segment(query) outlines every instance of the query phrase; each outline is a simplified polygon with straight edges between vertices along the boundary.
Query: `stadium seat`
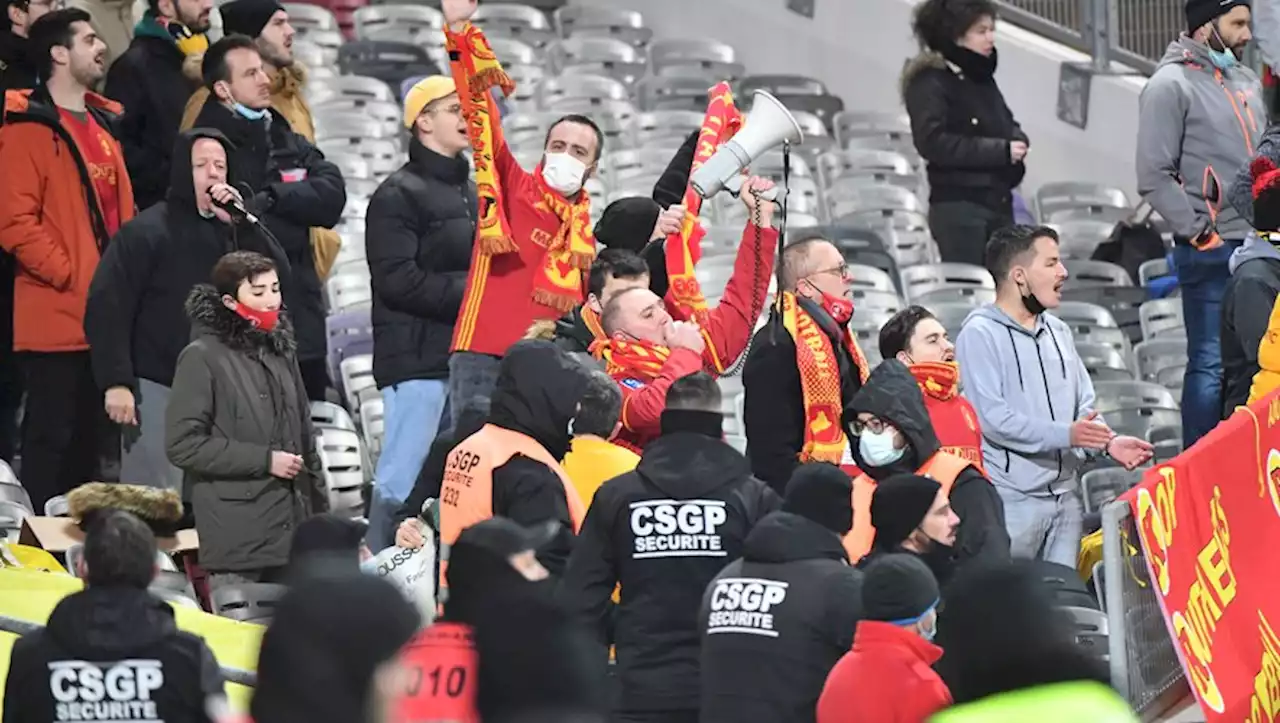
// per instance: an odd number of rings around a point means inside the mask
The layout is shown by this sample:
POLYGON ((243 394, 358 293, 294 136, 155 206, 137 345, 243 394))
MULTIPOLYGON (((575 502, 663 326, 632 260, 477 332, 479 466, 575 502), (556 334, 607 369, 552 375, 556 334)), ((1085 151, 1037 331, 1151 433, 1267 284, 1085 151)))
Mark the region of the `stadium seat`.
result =
POLYGON ((901 270, 900 274, 908 299, 913 299, 920 295, 946 286, 962 286, 995 290, 995 283, 990 273, 982 267, 965 263, 944 262, 913 266, 901 270))
POLYGON ((326 401, 312 401, 309 406, 310 415, 312 424, 315 429, 335 429, 356 432, 357 426, 347 410, 338 404, 326 401))
POLYGON ((586 73, 611 77, 630 86, 643 77, 647 69, 647 59, 642 52, 633 45, 623 40, 609 37, 577 36, 556 41, 548 49, 548 54, 553 70, 562 74, 571 70, 576 73, 586 73))
POLYGON ((373 353, 373 330, 369 308, 363 308, 350 311, 330 313, 326 319, 327 351, 330 373, 333 378, 339 378, 341 361, 349 357, 373 353))
POLYGON ((376 384, 373 374, 373 360, 371 355, 357 355, 343 359, 340 365, 340 378, 342 386, 342 391, 346 399, 348 409, 359 409, 359 395, 367 390, 376 390, 376 384))
POLYGON ((1075 349, 1093 382, 1114 381, 1129 381, 1133 379, 1132 366, 1124 351, 1100 336, 1102 331, 1119 331, 1102 329, 1083 335, 1077 335, 1075 349))
POLYGON ((846 110, 835 117, 832 124, 834 133, 841 146, 848 149, 854 139, 882 139, 900 142, 911 138, 910 120, 905 114, 855 111, 846 110))
POLYGON ((1124 191, 1118 188, 1100 184, 1068 181, 1043 184, 1037 190, 1034 197, 1035 211, 1042 222, 1052 221, 1055 213, 1063 209, 1087 207, 1109 207, 1129 210, 1131 205, 1124 191))
POLYGON ((722 71, 739 69, 734 48, 727 44, 708 38, 706 39, 660 39, 652 41, 649 46, 649 59, 654 72, 659 74, 667 67, 694 67, 709 71, 724 78, 731 75, 722 71))
POLYGON ((378 35, 379 31, 394 28, 400 33, 406 34, 406 39, 417 40, 419 35, 432 37, 428 44, 443 44, 444 19, 442 13, 437 9, 423 5, 403 4, 386 4, 365 7, 358 9, 353 16, 355 35, 358 40, 386 40, 391 38, 378 35))
POLYGON ((935 305, 957 303, 964 304, 972 308, 995 302, 996 294, 995 290, 966 284, 947 284, 934 287, 910 299, 911 303, 929 309, 933 309, 935 305))
POLYGON ((1144 341, 1134 346, 1134 353, 1141 378, 1147 381, 1155 381, 1162 370, 1173 368, 1185 368, 1188 358, 1186 337, 1162 337, 1144 341))
POLYGON ((331 512, 349 517, 362 517, 364 502, 363 490, 366 478, 361 438, 354 430, 331 427, 322 427, 315 430, 315 445, 322 469, 322 473, 329 499, 331 512))
POLYGON ((850 281, 855 288, 897 294, 897 288, 893 279, 887 271, 873 266, 858 264, 849 264, 847 268, 850 281))
POLYGON ((607 37, 622 40, 638 47, 645 47, 651 40, 654 32, 645 26, 642 14, 639 11, 588 6, 569 6, 555 10, 554 17, 555 24, 562 37, 607 37))
POLYGON ((26 489, 18 485, 4 484, 0 484, 0 502, 13 504, 21 506, 29 513, 34 515, 35 511, 30 497, 26 489))
POLYGON ((1094 409, 1100 413, 1104 414, 1110 411, 1138 407, 1178 409, 1178 403, 1170 391, 1156 383, 1136 381, 1099 381, 1094 384, 1095 400, 1094 409))
POLYGON ((369 276, 343 274, 330 277, 325 283, 329 301, 329 308, 331 313, 352 310, 370 305, 372 301, 372 295, 371 282, 369 276))
POLYGON ((572 74, 559 77, 548 78, 541 84, 539 93, 541 107, 550 108, 552 104, 562 100, 573 99, 583 99, 594 102, 611 101, 629 101, 630 95, 627 86, 616 79, 604 76, 585 74, 572 74))
POLYGON ((211 591, 211 604, 214 614, 241 622, 253 623, 265 625, 271 621, 277 603, 289 589, 285 585, 265 583, 245 583, 237 585, 225 585, 211 591))
POLYGON ((1158 299, 1143 303, 1139 310, 1141 328, 1144 339, 1151 339, 1168 335, 1186 335, 1182 309, 1181 299, 1158 299))
POLYGON ((1087 471, 1081 478, 1082 497, 1086 514, 1097 512, 1107 503, 1115 499, 1141 481, 1142 473, 1139 469, 1130 473, 1122 468, 1110 467, 1087 471))
POLYGON ((69 516, 69 504, 65 495, 57 495, 47 500, 44 509, 44 515, 48 517, 64 517, 69 516))
POLYGON ((1074 288, 1083 288, 1093 286, 1132 286, 1132 280, 1127 271, 1119 265, 1103 261, 1084 260, 1067 258, 1063 262, 1069 274, 1067 283, 1074 288))
POLYGON ((426 48, 413 43, 390 40, 362 40, 345 43, 339 50, 339 66, 344 76, 351 75, 363 76, 383 82, 387 87, 387 95, 392 102, 399 102, 395 94, 405 79, 440 74, 441 69, 426 48))

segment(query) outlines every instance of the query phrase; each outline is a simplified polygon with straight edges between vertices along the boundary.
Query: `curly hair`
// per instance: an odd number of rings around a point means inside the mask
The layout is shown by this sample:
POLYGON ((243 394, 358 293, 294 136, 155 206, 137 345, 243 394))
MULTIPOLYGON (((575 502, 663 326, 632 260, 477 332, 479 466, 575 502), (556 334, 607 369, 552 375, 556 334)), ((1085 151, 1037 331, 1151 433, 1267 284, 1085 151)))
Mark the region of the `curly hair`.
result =
POLYGON ((970 28, 984 17, 997 18, 997 8, 994 0, 926 0, 916 7, 912 24, 913 32, 920 43, 925 47, 939 52, 952 45, 966 33, 970 28))

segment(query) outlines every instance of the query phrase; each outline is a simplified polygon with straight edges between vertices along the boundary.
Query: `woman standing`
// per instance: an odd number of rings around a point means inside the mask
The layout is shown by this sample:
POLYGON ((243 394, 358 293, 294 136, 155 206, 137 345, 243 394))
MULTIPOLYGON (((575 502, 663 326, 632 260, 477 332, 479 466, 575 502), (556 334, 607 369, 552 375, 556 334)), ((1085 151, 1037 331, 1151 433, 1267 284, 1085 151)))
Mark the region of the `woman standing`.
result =
POLYGON ((189 492, 200 539, 200 563, 209 573, 210 588, 252 582, 276 582, 284 575, 293 530, 310 515, 328 510, 328 500, 314 448, 307 397, 295 356, 296 347, 289 319, 281 314, 280 284, 274 263, 260 254, 240 251, 222 256, 212 271, 212 285, 195 285, 185 304, 196 338, 180 355, 166 417, 166 447, 169 460, 184 472, 185 489, 189 492))
POLYGON ((929 223, 943 260, 982 265, 985 245, 993 230, 1013 224, 1012 192, 1023 180, 1029 140, 1011 113, 994 79, 998 56, 994 45, 996 8, 993 0, 925 0, 916 10, 912 28, 923 50, 903 71, 902 94, 911 122, 914 144, 926 162, 930 193, 929 223))

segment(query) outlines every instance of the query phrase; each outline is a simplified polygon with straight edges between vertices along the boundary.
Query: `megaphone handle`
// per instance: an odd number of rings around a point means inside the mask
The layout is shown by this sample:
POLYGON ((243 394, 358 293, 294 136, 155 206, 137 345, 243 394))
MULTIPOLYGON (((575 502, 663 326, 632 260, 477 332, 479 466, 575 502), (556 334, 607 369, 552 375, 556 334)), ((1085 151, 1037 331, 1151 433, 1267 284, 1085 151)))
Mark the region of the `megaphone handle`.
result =
MULTIPOLYGON (((740 195, 745 180, 743 176, 737 175, 725 182, 724 186, 724 190, 736 198, 740 195)), ((780 186, 775 187, 756 195, 761 199, 775 202, 779 202, 779 196, 780 186)))

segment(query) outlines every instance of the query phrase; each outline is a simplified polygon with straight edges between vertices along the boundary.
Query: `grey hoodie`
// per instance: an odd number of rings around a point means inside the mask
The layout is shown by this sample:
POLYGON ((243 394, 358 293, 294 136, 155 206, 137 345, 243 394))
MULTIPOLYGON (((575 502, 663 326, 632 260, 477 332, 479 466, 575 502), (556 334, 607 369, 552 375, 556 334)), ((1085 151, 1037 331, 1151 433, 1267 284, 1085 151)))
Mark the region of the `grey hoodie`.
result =
POLYGON ((1223 73, 1210 62, 1207 47, 1184 35, 1172 43, 1140 96, 1139 128, 1135 163, 1139 193, 1171 224, 1176 235, 1189 236, 1202 216, 1214 221, 1222 239, 1243 240, 1251 227, 1226 200, 1228 189, 1240 168, 1250 162, 1267 120, 1260 81, 1254 71, 1240 64, 1223 73))
POLYGON ((1074 344, 1072 332, 1064 322, 1049 313, 1040 314, 1034 331, 1028 330, 991 303, 970 312, 957 339, 957 358, 965 394, 978 414, 982 432, 984 465, 992 484, 1031 495, 1058 493, 1072 486, 1077 469, 1087 458, 1084 450, 1071 448, 1069 431, 1073 422, 1093 410, 1095 396, 1093 386, 1074 344))

